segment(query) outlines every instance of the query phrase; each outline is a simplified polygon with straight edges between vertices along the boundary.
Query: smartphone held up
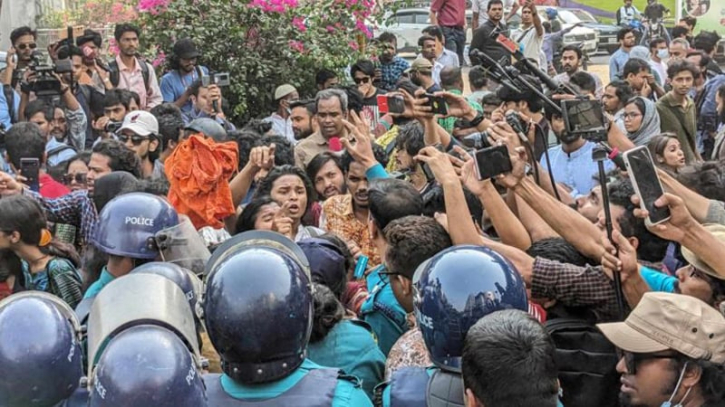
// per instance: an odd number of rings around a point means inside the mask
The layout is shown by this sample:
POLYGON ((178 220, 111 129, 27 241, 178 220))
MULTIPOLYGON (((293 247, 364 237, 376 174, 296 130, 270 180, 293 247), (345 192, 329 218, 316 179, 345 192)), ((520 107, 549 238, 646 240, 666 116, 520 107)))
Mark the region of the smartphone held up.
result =
POLYGON ((649 151, 646 146, 642 146, 626 151, 623 155, 624 162, 635 191, 640 201, 640 207, 648 212, 648 217, 645 222, 649 225, 656 225, 667 221, 670 217, 670 212, 668 207, 656 207, 654 202, 664 195, 664 191, 657 173, 649 151))

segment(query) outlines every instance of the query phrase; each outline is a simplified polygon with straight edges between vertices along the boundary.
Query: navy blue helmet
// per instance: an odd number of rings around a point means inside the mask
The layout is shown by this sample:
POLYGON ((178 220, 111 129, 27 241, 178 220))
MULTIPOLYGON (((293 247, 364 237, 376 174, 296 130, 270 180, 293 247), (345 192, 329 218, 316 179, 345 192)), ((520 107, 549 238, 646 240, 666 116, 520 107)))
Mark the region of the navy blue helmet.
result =
POLYGON ((149 262, 137 267, 130 272, 133 274, 142 273, 159 275, 167 278, 175 283, 183 292, 190 305, 193 314, 196 316, 196 309, 198 297, 201 293, 197 292, 200 281, 191 271, 173 263, 165 262, 149 262))
POLYGON ((415 315, 425 343, 434 364, 444 370, 460 373, 464 340, 468 330, 482 317, 496 311, 506 309, 519 309, 528 312, 528 305, 525 285, 517 270, 507 259, 492 250, 478 246, 455 246, 442 251, 419 266, 413 277, 415 315))
POLYGON ((34 291, 17 294, 0 301, 0 407, 49 407, 61 402, 72 395, 79 386, 83 373, 80 343, 80 327, 72 310, 58 298, 46 293, 34 291))
POLYGON ((205 388, 196 364, 186 345, 174 332, 156 325, 137 325, 121 332, 110 341, 101 355, 91 382, 90 407, 120 407, 124 406, 145 407, 207 407, 205 388))
POLYGON ((286 377, 303 363, 311 331, 313 310, 310 279, 295 253, 287 249, 296 245, 291 241, 281 242, 281 234, 273 240, 266 239, 267 234, 254 231, 238 235, 227 241, 215 252, 207 267, 208 274, 203 306, 205 324, 211 341, 221 358, 223 371, 234 380, 243 383, 261 383, 274 381, 286 377))

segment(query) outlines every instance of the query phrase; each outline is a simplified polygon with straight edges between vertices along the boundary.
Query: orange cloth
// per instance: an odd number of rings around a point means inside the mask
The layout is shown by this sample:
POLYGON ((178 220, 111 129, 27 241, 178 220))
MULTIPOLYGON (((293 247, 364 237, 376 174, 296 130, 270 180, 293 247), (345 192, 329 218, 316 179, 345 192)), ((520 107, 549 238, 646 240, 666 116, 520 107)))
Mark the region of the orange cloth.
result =
POLYGON ((234 142, 216 143, 210 138, 197 134, 180 143, 165 162, 165 173, 170 184, 168 199, 178 212, 188 216, 197 229, 207 226, 219 229, 224 226, 222 220, 235 213, 229 182, 230 177, 237 168, 238 162, 238 145, 234 142))

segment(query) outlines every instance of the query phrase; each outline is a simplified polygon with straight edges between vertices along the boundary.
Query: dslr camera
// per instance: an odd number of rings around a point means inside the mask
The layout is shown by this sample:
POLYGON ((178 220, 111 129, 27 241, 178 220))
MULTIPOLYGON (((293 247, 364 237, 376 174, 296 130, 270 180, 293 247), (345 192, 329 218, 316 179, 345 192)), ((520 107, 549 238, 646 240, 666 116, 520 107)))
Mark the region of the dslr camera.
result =
POLYGON ((52 73, 60 74, 73 73, 72 64, 70 59, 59 61, 55 64, 45 62, 45 58, 41 52, 36 51, 32 54, 31 61, 28 65, 28 69, 35 75, 35 80, 31 82, 27 83, 27 90, 36 94, 37 98, 54 97, 60 95, 61 83, 52 73))

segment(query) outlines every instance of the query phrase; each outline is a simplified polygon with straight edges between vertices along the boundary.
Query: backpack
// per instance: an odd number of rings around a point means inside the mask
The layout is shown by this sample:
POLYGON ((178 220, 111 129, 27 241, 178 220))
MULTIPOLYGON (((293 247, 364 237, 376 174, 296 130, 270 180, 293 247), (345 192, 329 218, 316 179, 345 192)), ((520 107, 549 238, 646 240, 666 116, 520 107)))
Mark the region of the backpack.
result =
MULTIPOLYGON (((120 79, 120 70, 117 62, 114 58, 108 65, 109 69, 110 78, 109 78, 114 88, 118 86, 120 79)), ((149 83, 150 75, 148 65, 144 59, 140 58, 136 58, 138 64, 140 65, 145 86, 147 93, 150 88, 150 81, 149 83)))
POLYGON ((563 391, 562 404, 567 407, 611 407, 618 406, 618 398, 620 383, 620 378, 615 369, 618 359, 616 349, 589 319, 568 312, 563 316, 547 320, 545 327, 555 345, 555 359, 559 372, 559 380, 563 391))

